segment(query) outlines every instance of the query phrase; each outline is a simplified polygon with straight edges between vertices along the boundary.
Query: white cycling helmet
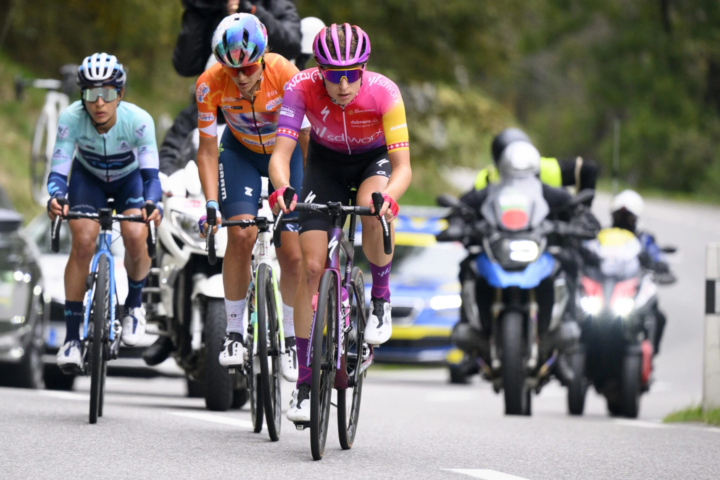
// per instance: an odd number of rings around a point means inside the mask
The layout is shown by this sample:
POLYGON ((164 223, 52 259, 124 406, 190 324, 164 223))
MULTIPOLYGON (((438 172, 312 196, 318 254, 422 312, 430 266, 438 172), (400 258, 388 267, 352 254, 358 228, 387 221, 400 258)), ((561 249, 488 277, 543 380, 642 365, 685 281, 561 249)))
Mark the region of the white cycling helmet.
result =
POLYGON ((314 17, 306 17, 301 20, 301 54, 313 55, 313 42, 318 33, 326 26, 321 19, 314 17))
POLYGON ((499 170, 502 177, 512 177, 516 178, 531 177, 540 173, 540 155, 537 149, 530 143, 526 141, 517 141, 508 145, 503 151, 498 161, 499 170))
POLYGON ((118 61, 116 57, 103 52, 104 53, 96 53, 85 58, 78 69, 77 83, 80 88, 89 88, 107 86, 112 86, 119 89, 124 87, 126 80, 126 75, 123 66, 118 61))
POLYGON ((624 209, 628 212, 639 218, 644 211, 644 202, 641 196, 636 192, 632 190, 625 190, 613 198, 611 206, 611 213, 614 213, 624 209))

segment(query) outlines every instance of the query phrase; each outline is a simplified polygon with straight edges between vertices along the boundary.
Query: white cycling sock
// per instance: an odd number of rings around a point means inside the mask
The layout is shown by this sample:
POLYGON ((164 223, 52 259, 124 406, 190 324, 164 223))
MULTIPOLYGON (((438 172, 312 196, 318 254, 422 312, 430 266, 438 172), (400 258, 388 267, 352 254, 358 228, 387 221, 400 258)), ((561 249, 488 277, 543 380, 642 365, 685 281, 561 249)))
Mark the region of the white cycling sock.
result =
POLYGON ((285 338, 295 337, 294 320, 294 308, 283 303, 283 324, 284 334, 285 338))
POLYGON ((244 337, 247 331, 247 325, 244 318, 244 313, 246 300, 233 301, 225 299, 225 303, 227 322, 226 333, 239 333, 244 337))

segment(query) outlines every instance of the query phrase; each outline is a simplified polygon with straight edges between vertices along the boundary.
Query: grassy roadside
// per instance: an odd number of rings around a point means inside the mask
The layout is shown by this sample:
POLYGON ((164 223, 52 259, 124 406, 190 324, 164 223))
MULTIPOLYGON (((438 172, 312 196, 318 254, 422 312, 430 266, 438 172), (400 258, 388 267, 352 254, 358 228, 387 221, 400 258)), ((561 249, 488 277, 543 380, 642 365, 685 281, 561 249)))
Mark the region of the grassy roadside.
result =
POLYGON ((663 419, 664 423, 694 422, 705 423, 709 425, 720 426, 720 408, 712 410, 708 412, 703 412, 702 406, 692 406, 685 409, 676 411, 669 414, 663 419))

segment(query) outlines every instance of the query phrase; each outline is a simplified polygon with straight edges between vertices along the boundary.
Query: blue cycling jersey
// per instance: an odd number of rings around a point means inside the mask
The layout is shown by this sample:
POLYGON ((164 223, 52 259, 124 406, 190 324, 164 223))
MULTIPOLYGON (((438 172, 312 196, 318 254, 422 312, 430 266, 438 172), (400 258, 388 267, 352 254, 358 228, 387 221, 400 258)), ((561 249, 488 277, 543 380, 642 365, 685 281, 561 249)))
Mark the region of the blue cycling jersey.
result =
POLYGON ((146 111, 132 104, 122 101, 118 106, 116 123, 107 133, 99 134, 92 123, 89 115, 84 109, 81 101, 76 101, 61 114, 58 123, 58 128, 52 160, 52 167, 48 182, 48 191, 52 197, 65 196, 67 192, 67 177, 71 171, 73 156, 83 168, 99 181, 110 183, 124 178, 139 168, 144 184, 143 190, 145 199, 158 203, 162 197, 158 177, 159 160, 153 119, 146 111))

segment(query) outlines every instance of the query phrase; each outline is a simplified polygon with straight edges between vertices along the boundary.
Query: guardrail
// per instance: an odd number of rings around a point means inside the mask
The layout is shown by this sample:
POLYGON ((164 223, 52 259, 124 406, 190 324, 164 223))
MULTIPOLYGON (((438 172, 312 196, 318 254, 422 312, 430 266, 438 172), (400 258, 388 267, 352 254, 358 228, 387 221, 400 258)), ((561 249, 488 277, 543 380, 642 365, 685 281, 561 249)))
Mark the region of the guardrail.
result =
POLYGON ((706 256, 705 314, 703 360, 703 407, 704 411, 720 408, 720 243, 711 243, 707 245, 706 256))

